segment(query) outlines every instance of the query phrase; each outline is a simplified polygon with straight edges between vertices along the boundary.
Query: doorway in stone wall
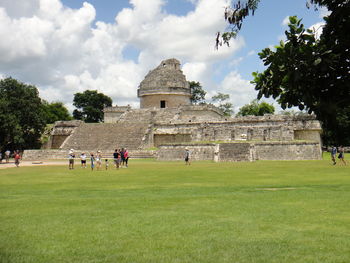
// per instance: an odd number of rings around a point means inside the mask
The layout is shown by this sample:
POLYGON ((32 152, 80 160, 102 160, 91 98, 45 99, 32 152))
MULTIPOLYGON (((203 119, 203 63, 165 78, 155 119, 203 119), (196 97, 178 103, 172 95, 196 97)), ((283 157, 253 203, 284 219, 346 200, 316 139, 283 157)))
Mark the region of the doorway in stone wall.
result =
POLYGON ((166 101, 165 100, 161 100, 160 103, 160 108, 166 108, 166 101))

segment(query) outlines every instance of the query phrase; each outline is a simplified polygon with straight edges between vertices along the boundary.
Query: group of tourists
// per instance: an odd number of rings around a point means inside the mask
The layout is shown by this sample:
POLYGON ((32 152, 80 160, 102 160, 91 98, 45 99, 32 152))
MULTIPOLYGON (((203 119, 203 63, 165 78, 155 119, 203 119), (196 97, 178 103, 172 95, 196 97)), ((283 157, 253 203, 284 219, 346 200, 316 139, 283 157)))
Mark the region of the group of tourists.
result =
MULTIPOLYGON (((96 170, 102 170, 103 168, 103 162, 104 164, 104 169, 108 171, 109 163, 109 158, 107 158, 103 157, 101 152, 99 149, 96 154, 92 152, 90 152, 90 156, 88 157, 85 152, 82 152, 80 156, 81 166, 81 168, 86 168, 87 159, 90 158, 90 165, 92 172, 96 166, 96 170)), ((128 168, 129 153, 127 149, 126 148, 122 148, 120 149, 115 149, 114 153, 113 154, 113 159, 114 165, 116 169, 123 168, 128 168)), ((70 149, 68 157, 69 163, 69 170, 74 169, 74 161, 76 157, 74 150, 75 149, 70 149)))
POLYGON ((347 163, 344 158, 344 150, 343 146, 338 147, 338 150, 337 147, 333 146, 331 150, 331 156, 333 163, 333 165, 336 165, 337 162, 336 161, 337 153, 338 155, 338 157, 340 164, 346 165, 347 163))
MULTIPOLYGON (((10 157, 13 156, 13 159, 14 157, 16 167, 19 167, 21 157, 20 152, 19 150, 14 151, 12 155, 11 156, 11 152, 10 150, 6 150, 4 153, 4 158, 5 156, 6 163, 9 163, 10 157)), ((2 163, 3 157, 1 151, 0 154, 0 163, 2 163)))

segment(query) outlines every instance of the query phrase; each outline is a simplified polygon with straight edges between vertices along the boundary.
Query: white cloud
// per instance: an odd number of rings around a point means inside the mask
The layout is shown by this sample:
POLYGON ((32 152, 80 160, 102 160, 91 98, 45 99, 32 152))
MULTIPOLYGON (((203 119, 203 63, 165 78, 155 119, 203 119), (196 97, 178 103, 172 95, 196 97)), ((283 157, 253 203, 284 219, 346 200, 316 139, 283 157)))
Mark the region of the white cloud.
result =
POLYGON ((319 39, 323 31, 323 28, 325 24, 325 22, 321 22, 317 23, 309 27, 309 29, 311 29, 315 34, 316 39, 319 39))
POLYGON ((331 10, 330 12, 325 6, 323 6, 319 8, 319 17, 322 18, 326 16, 329 16, 331 14, 331 10))
POLYGON ((281 25, 283 26, 287 26, 288 25, 290 21, 289 20, 289 16, 286 16, 283 20, 281 25))
POLYGON ((224 59, 228 59, 239 49, 244 46, 244 39, 240 37, 232 41, 231 47, 222 47, 218 51, 214 49, 215 33, 225 27, 222 7, 227 5, 227 0, 200 0, 192 1, 196 8, 185 16, 168 15, 164 10, 165 0, 129 0, 133 8, 125 8, 116 14, 115 23, 110 24, 95 20, 96 11, 92 5, 86 2, 78 9, 67 8, 58 0, 16 0, 0 0, 0 35, 6 36, 6 41, 0 41, 0 76, 11 76, 25 82, 33 84, 39 88, 41 96, 50 101, 62 101, 71 108, 73 94, 88 89, 96 89, 112 97, 114 103, 138 105, 136 91, 140 82, 148 71, 159 64, 161 60, 174 57, 181 61, 188 80, 200 81, 209 91, 216 88, 213 78, 215 64, 224 59), (136 61, 125 57, 124 51, 131 46, 140 51, 136 61))
POLYGON ((230 94, 230 102, 234 104, 235 113, 237 113, 239 108, 248 103, 252 100, 256 98, 257 94, 257 91, 255 91, 253 85, 247 80, 243 79, 241 75, 236 71, 232 71, 222 81, 219 86, 219 92, 227 94, 230 94))

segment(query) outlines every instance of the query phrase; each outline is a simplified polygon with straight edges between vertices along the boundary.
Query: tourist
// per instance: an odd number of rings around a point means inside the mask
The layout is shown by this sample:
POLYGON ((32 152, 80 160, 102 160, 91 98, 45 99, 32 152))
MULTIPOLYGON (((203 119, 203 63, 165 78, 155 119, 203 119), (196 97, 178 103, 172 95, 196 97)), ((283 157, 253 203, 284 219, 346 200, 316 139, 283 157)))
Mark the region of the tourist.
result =
POLYGON ((9 163, 10 155, 11 154, 10 150, 6 150, 5 153, 6 164, 7 163, 9 163))
POLYGON ((127 149, 125 149, 124 154, 125 167, 126 167, 127 169, 128 165, 129 154, 127 149))
POLYGON ((345 166, 347 164, 344 158, 344 150, 343 146, 340 146, 338 150, 339 153, 338 158, 345 166))
POLYGON ((2 154, 0 150, 0 165, 2 162, 2 154))
POLYGON ((185 151, 185 163, 186 165, 190 165, 190 152, 188 148, 186 148, 185 151))
POLYGON ((331 150, 331 158, 333 162, 333 165, 337 164, 336 163, 336 159, 337 149, 334 145, 331 150))
POLYGON ((120 152, 121 158, 121 165, 122 167, 125 163, 125 159, 124 154, 125 152, 123 147, 120 152))
POLYGON ((14 154, 15 164, 18 169, 20 161, 21 157, 19 151, 18 150, 16 151, 15 152, 14 154))
POLYGON ((108 164, 108 159, 105 159, 105 169, 108 170, 109 162, 108 164))
POLYGON ((115 148, 115 153, 114 151, 113 156, 114 162, 116 169, 119 169, 120 159, 120 153, 117 148, 116 150, 115 148))
POLYGON ((69 169, 71 169, 69 170, 74 169, 74 157, 75 159, 74 149, 70 149, 68 157, 69 161, 69 169))
POLYGON ((95 158, 93 153, 90 153, 90 160, 91 168, 92 172, 94 169, 94 164, 95 158))
POLYGON ((87 158, 84 152, 80 155, 81 163, 81 168, 86 168, 86 158, 87 158))
POLYGON ((97 153, 96 158, 97 170, 101 170, 102 162, 102 156, 101 151, 98 150, 97 153))

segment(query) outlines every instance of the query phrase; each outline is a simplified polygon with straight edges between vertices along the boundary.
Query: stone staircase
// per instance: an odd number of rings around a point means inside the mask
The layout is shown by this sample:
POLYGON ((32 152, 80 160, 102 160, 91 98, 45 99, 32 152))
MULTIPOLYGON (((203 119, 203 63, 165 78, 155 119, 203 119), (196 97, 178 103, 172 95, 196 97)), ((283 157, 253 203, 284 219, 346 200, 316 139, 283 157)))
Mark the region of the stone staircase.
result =
POLYGON ((77 127, 68 139, 63 144, 60 148, 65 150, 72 149, 80 151, 82 150, 89 151, 105 150, 114 151, 115 148, 126 148, 130 150, 135 150, 140 148, 142 144, 142 140, 148 128, 148 123, 132 122, 134 123, 123 121, 125 122, 111 123, 84 123, 77 127))

